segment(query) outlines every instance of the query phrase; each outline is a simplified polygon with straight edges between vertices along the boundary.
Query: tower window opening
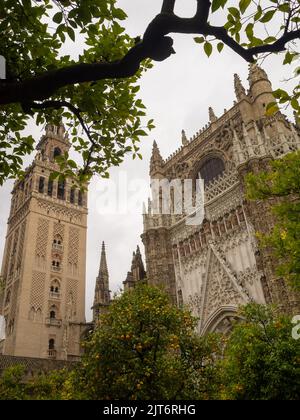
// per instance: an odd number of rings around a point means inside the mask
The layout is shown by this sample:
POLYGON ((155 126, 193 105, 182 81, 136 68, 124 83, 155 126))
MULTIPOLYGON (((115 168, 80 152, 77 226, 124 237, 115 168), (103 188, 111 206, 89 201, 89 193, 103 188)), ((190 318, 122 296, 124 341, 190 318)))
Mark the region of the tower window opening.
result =
POLYGON ((40 177, 39 180, 39 193, 44 193, 45 179, 44 177, 40 177))
POLYGON ((54 350, 55 348, 55 340, 53 339, 49 339, 48 345, 48 349, 50 350, 54 350))
POLYGON ((62 152, 60 148, 58 147, 56 147, 53 152, 53 155, 54 159, 62 154, 62 152))
POLYGON ((58 281, 59 280, 55 280, 51 283, 50 290, 50 297, 59 298, 60 290, 60 285, 58 281))
POLYGON ((83 205, 83 195, 81 191, 79 191, 78 194, 78 205, 81 206, 83 205))
POLYGON ((75 202, 75 189, 73 186, 70 191, 70 203, 74 204, 75 202))
POLYGON ((60 251, 62 250, 62 242, 63 244, 62 237, 60 235, 56 235, 53 241, 53 248, 60 251))
POLYGON ((58 183, 57 194, 57 198, 60 199, 64 200, 65 198, 65 182, 63 181, 59 181, 58 183))
POLYGON ((56 317, 56 312, 53 310, 51 310, 50 313, 50 319, 55 319, 56 317))
POLYGON ((53 193, 53 182, 54 181, 50 180, 48 182, 48 196, 49 196, 51 197, 53 193))

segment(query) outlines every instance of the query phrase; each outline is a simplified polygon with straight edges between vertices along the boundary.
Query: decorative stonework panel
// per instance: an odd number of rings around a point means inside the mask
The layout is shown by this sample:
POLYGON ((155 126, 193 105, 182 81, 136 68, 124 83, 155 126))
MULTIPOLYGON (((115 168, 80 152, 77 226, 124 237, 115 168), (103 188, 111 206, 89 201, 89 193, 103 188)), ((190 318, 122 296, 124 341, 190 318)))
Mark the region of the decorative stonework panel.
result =
POLYGON ((26 223, 26 219, 22 224, 20 233, 19 244, 17 262, 17 269, 20 269, 22 263, 23 251, 24 241, 25 237, 26 223))
POLYGON ((74 210, 69 208, 65 206, 62 206, 55 203, 50 203, 49 201, 41 199, 38 199, 37 202, 38 206, 49 214, 51 211, 57 219, 61 219, 62 218, 70 220, 71 219, 75 222, 81 222, 82 220, 82 213, 79 211, 74 210))
POLYGON ((49 231, 49 220, 43 218, 39 218, 38 223, 36 242, 36 247, 35 251, 36 257, 38 257, 41 259, 46 259, 48 241, 49 231))
POLYGON ((46 274, 42 272, 37 271, 33 271, 30 300, 30 308, 34 308, 36 312, 38 309, 43 310, 44 299, 46 274))
POLYGON ((53 234, 54 238, 57 234, 58 235, 63 239, 64 239, 64 230, 65 226, 63 224, 59 223, 55 222, 57 223, 54 223, 54 227, 53 234))
POLYGON ((74 274, 76 275, 78 270, 79 256, 79 230, 78 228, 70 227, 69 229, 69 233, 68 254, 68 269, 69 273, 74 274))
POLYGON ((11 250, 12 240, 12 235, 10 235, 10 236, 7 240, 7 248, 6 252, 4 265, 3 272, 3 276, 6 281, 6 279, 8 274, 9 264, 11 250))
POLYGON ((202 315, 203 317, 201 321, 202 327, 211 314, 212 315, 219 307, 227 305, 237 306, 246 302, 237 291, 234 287, 230 278, 221 265, 219 261, 213 253, 211 253, 211 257, 208 266, 208 270, 206 280, 204 301, 203 304, 202 315))
POLYGON ((16 312, 17 307, 18 291, 19 286, 19 282, 14 282, 13 287, 12 285, 11 303, 9 316, 11 320, 14 320, 16 312))

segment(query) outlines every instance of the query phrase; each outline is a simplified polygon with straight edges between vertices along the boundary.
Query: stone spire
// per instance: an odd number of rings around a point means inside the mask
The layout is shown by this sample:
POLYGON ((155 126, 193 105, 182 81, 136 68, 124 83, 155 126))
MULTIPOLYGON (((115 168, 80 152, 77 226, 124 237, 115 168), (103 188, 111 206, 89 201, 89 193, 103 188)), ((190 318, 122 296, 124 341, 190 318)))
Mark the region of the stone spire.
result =
POLYGON ((185 146, 188 144, 188 140, 186 135, 185 130, 182 130, 182 145, 185 146))
POLYGON ((138 245, 136 250, 135 257, 135 267, 133 267, 137 270, 136 275, 136 277, 138 281, 144 279, 146 275, 143 262, 142 257, 139 246, 138 245))
POLYGON ((103 311, 110 303, 109 277, 107 265, 105 245, 102 241, 102 246, 100 264, 98 275, 96 279, 95 291, 93 308, 93 319, 95 323, 103 311))
POLYGON ((125 290, 129 290, 133 288, 137 285, 137 283, 142 281, 146 279, 146 271, 145 271, 143 262, 142 257, 139 246, 138 245, 136 250, 133 254, 131 266, 131 271, 127 273, 127 276, 125 281, 123 282, 125 290))
POLYGON ((243 86, 240 78, 238 74, 234 74, 234 86, 236 97, 238 101, 242 100, 246 95, 246 92, 244 86, 243 86))
POLYGON ((152 154, 150 162, 150 174, 153 175, 158 172, 162 168, 164 164, 164 160, 163 160, 158 147, 156 141, 154 141, 153 144, 152 154))
POLYGON ((212 107, 209 107, 209 118, 211 123, 213 123, 213 122, 217 121, 217 118, 212 107))
POLYGON ((249 74, 248 78, 250 86, 250 88, 256 82, 263 79, 269 81, 267 74, 264 70, 255 63, 251 63, 249 66, 249 74))

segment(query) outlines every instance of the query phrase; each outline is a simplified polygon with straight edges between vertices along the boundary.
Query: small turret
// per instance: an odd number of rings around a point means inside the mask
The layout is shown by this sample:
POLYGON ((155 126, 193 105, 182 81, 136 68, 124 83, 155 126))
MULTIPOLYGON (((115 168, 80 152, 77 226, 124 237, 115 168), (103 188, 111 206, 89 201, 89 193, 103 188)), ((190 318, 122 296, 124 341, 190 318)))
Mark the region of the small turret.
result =
POLYGON ((249 91, 249 95, 253 103, 253 116, 255 120, 259 119, 266 116, 266 109, 268 104, 274 101, 274 97, 272 91, 272 86, 270 81, 265 71, 256 64, 250 64, 249 71, 249 76, 248 78, 250 87, 249 91))
POLYGON ((243 86, 240 78, 238 74, 234 74, 234 87, 237 100, 240 101, 246 96, 246 92, 244 86, 243 86))
POLYGON ((189 143, 189 142, 186 135, 185 130, 182 130, 182 145, 185 146, 189 143))
POLYGON ((209 107, 209 119, 212 124, 214 122, 217 121, 217 118, 212 107, 209 107))
POLYGON ((133 288, 140 282, 144 281, 146 278, 146 271, 145 271, 143 262, 142 257, 139 246, 138 245, 136 250, 133 254, 131 266, 131 271, 127 273, 127 276, 125 281, 123 282, 125 291, 133 288))
POLYGON ((153 144, 152 154, 150 162, 150 173, 151 177, 153 177, 161 173, 162 173, 162 169, 164 165, 164 160, 163 160, 158 147, 156 141, 154 141, 153 144))
POLYGON ((268 81, 270 83, 266 72, 259 66, 255 63, 251 63, 249 66, 249 74, 248 78, 250 87, 255 83, 259 81, 264 80, 268 81))

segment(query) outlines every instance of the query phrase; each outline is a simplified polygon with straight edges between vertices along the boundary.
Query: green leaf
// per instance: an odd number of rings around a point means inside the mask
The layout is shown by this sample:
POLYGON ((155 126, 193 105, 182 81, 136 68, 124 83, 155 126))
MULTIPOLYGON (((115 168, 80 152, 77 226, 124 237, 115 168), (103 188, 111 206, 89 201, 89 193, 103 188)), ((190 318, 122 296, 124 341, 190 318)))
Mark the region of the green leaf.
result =
POLYGON ((212 3, 212 12, 213 12, 217 11, 220 7, 224 8, 225 4, 226 6, 227 0, 213 0, 212 3))
POLYGON ((238 9, 234 7, 229 7, 228 10, 236 19, 240 19, 240 13, 238 9))
POLYGON ((58 24, 60 24, 62 22, 63 16, 62 12, 57 12, 53 17, 53 21, 58 24))
POLYGON ((300 109, 299 103, 297 99, 295 98, 294 97, 291 101, 291 106, 292 106, 294 110, 299 111, 300 109))
POLYGON ((211 43, 206 41, 204 45, 204 50, 207 56, 210 57, 211 53, 212 55, 213 47, 211 43))
POLYGON ((252 42, 253 36, 253 30, 254 26, 253 23, 249 23, 246 27, 245 31, 247 36, 250 42, 251 40, 252 42))
POLYGON ((254 20, 257 21, 260 19, 263 13, 262 7, 259 5, 258 4, 257 11, 254 16, 254 20))
POLYGON ((223 49, 224 47, 224 44, 221 42, 220 41, 217 45, 217 49, 220 54, 223 49))
POLYGON ((199 44, 203 44, 201 43, 205 42, 205 38, 203 37, 194 37, 194 41, 199 44))
POLYGON ((284 59, 283 64, 290 64, 293 60, 294 58, 298 56, 298 54, 297 53, 293 53, 289 51, 287 51, 287 52, 284 59))
POLYGON ((264 43, 269 44, 275 42, 276 42, 277 38, 272 36, 267 37, 264 41, 264 43))
POLYGON ((264 14, 264 15, 260 20, 260 22, 265 23, 269 22, 273 17, 277 10, 275 9, 276 10, 271 10, 264 14))
POLYGON ((70 27, 67 27, 67 32, 69 36, 74 43, 75 40, 75 34, 74 30, 70 27))
POLYGON ((240 10, 243 15, 249 6, 251 2, 251 0, 240 0, 239 7, 240 10))
POLYGON ((279 5, 278 8, 281 12, 288 13, 290 12, 290 5, 289 3, 286 3, 279 5))

